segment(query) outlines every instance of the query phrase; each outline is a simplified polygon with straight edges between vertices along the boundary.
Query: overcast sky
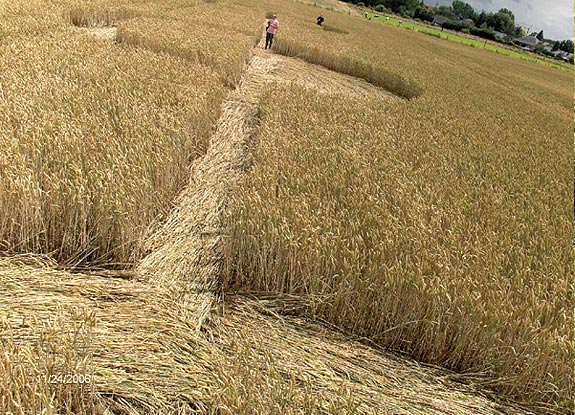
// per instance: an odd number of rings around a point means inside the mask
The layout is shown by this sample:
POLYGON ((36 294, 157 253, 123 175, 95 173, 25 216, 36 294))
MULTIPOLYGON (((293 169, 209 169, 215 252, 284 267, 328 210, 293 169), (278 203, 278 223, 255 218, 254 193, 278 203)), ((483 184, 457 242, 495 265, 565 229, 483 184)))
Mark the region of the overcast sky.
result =
MULTIPOLYGON (((527 29, 531 27, 530 32, 542 30, 544 31, 545 38, 560 40, 574 38, 574 5, 573 0, 463 0, 479 12, 483 10, 490 12, 496 12, 502 8, 508 8, 514 13, 517 24, 527 29)), ((450 5, 453 0, 424 0, 427 5, 450 5)))

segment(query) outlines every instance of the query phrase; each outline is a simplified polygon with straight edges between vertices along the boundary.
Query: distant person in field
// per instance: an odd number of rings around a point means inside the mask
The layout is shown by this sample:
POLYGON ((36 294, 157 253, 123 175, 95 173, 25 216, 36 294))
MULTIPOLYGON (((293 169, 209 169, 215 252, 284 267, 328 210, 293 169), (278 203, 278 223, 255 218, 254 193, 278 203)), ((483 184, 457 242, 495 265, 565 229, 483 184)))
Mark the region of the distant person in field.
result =
POLYGON ((317 20, 317 24, 321 26, 323 25, 325 19, 324 18, 321 14, 320 16, 318 16, 316 20, 317 20))
POLYGON ((266 34, 266 40, 265 49, 271 48, 275 34, 276 34, 279 26, 279 22, 277 18, 277 15, 274 14, 267 27, 266 34))

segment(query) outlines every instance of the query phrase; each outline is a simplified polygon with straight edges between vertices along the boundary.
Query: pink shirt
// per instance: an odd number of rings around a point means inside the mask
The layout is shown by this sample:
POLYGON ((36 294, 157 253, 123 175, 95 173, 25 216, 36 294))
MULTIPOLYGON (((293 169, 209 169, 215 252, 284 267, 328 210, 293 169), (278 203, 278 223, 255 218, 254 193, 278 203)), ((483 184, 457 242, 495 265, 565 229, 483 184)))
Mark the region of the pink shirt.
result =
POLYGON ((267 30, 267 33, 273 34, 275 35, 279 26, 279 22, 277 19, 277 18, 272 20, 267 30))

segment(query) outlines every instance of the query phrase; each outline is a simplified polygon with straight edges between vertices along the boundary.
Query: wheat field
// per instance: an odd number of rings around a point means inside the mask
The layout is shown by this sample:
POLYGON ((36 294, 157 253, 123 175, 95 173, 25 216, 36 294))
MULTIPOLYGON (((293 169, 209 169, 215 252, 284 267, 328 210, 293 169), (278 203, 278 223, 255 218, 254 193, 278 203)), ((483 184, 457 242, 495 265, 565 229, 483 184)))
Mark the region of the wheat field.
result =
POLYGON ((325 13, 326 19, 349 34, 336 34, 316 29, 312 20, 293 19, 289 10, 277 50, 284 53, 284 43, 291 46, 290 54, 314 62, 342 53, 350 61, 377 63, 387 72, 401 74, 404 80, 423 89, 420 96, 407 102, 325 96, 295 87, 270 89, 269 104, 264 108, 253 170, 237 196, 230 223, 227 284, 233 289, 291 293, 314 298, 306 312, 390 348, 403 350, 419 359, 460 371, 482 374, 478 380, 505 395, 546 411, 572 411, 573 370, 572 177, 573 74, 524 63, 394 28, 385 28, 335 13, 325 13), (379 41, 365 43, 368 33, 379 41))
POLYGON ((365 20, 346 5, 327 4, 340 12, 294 1, 260 0, 90 0, 0 2, 0 408, 2 413, 315 414, 573 414, 573 149, 573 74, 365 20), (272 52, 259 51, 264 16, 276 12, 282 24, 272 52), (46 378, 61 371, 89 374, 96 381, 89 385, 47 385, 46 378), (245 111, 246 142, 225 141, 243 104, 245 111), (239 150, 243 158, 230 170, 225 152, 239 150), (186 291, 210 297, 199 307, 186 291), (329 31, 314 24, 321 11, 329 31), (418 362, 386 355, 390 349, 418 362), (255 59, 262 67, 246 77, 255 59), (194 205, 208 200, 209 213, 194 205), (107 38, 93 35, 105 29, 107 38))
POLYGON ((205 152, 211 130, 218 117, 226 86, 234 84, 259 26, 248 20, 234 34, 234 46, 224 55, 214 50, 203 56, 199 47, 209 50, 222 42, 204 21, 211 12, 195 2, 181 2, 179 9, 173 2, 138 3, 97 3, 79 9, 70 4, 59 9, 39 1, 28 10, 9 10, 2 45, 3 62, 0 83, 3 93, 0 99, 2 152, 6 168, 1 169, 0 214, 0 244, 7 252, 48 254, 70 265, 86 262, 108 266, 127 266, 140 256, 140 242, 154 223, 162 220, 172 207, 173 200, 187 182, 190 162, 205 152), (68 23, 67 15, 77 25, 114 24, 118 29, 118 44, 94 37, 68 23), (43 8, 49 12, 32 16, 29 28, 17 20, 43 8), (151 44, 137 29, 142 25, 155 37, 151 44), (178 18, 173 11, 184 8, 198 9, 196 14, 189 12, 178 18))

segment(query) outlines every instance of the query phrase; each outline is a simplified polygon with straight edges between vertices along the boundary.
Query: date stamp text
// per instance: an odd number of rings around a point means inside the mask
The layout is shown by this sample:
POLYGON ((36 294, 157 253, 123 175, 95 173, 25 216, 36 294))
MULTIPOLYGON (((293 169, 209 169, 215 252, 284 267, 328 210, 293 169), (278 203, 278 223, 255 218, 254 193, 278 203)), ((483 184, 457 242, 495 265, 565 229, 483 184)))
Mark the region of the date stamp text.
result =
POLYGON ((56 374, 52 374, 48 375, 46 379, 48 384, 88 384, 92 383, 92 376, 89 374, 67 374, 60 373, 56 374))

